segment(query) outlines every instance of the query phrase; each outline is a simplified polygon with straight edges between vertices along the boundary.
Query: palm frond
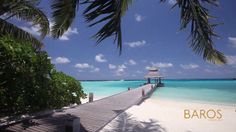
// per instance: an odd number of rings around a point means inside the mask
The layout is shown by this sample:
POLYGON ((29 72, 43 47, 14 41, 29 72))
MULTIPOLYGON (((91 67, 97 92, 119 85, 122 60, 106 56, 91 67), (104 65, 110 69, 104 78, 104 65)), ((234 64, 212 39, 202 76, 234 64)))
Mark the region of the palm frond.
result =
POLYGON ((128 9, 130 4, 131 5, 132 4, 132 0, 123 0, 122 3, 121 8, 121 12, 122 16, 125 15, 125 14, 128 9))
POLYGON ((37 49, 41 49, 41 48, 43 45, 43 43, 42 43, 33 36, 27 32, 8 22, 0 18, 0 36, 3 35, 9 35, 9 34, 11 35, 17 39, 22 41, 26 41, 31 42, 33 46, 37 49))
POLYGON ((54 0, 52 5, 51 7, 53 11, 52 14, 53 21, 54 23, 52 27, 52 31, 51 32, 53 37, 55 38, 59 38, 61 36, 68 30, 72 23, 75 18, 76 14, 76 9, 78 8, 79 0, 54 0))
POLYGON ((215 6, 219 6, 219 1, 217 0, 200 0, 203 2, 208 3, 215 6))
MULTIPOLYGON (((226 59, 223 53, 222 53, 214 48, 214 45, 213 38, 218 36, 214 31, 214 27, 219 24, 211 24, 209 20, 210 18, 214 18, 209 14, 209 12, 206 8, 202 6, 203 3, 207 3, 216 6, 218 5, 218 1, 216 0, 177 0, 177 4, 180 9, 181 24, 180 28, 182 29, 186 28, 190 23, 191 27, 191 32, 190 36, 191 40, 190 42, 190 46, 195 53, 201 55, 202 55, 203 59, 213 63, 216 64, 224 64, 226 63, 226 59)), ((161 0, 161 2, 162 2, 166 0, 161 0)))
POLYGON ((41 34, 41 39, 43 39, 50 31, 49 22, 46 15, 38 8, 36 7, 35 2, 37 1, 31 1, 21 0, 17 2, 14 2, 14 0, 9 0, 11 1, 7 1, 7 2, 9 6, 5 8, 8 8, 5 13, 6 13, 7 16, 11 17, 15 17, 21 20, 25 20, 25 21, 33 23, 31 24, 34 25, 39 25, 39 29, 40 28, 38 32, 42 33, 41 34))
POLYGON ((128 9, 128 5, 132 3, 132 0, 95 0, 92 2, 90 1, 88 6, 83 13, 87 22, 92 23, 88 26, 91 27, 101 23, 105 23, 101 29, 93 36, 96 40, 97 38, 97 44, 104 40, 105 39, 114 35, 115 36, 114 43, 117 42, 117 47, 121 54, 122 48, 122 39, 121 22, 122 16, 126 13, 124 12, 128 9))

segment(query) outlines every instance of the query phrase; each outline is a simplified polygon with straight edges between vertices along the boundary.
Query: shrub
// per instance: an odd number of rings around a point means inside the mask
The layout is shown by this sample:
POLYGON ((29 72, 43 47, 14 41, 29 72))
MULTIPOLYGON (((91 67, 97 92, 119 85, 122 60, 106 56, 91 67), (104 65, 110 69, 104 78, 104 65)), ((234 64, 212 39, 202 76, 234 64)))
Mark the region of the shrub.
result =
POLYGON ((82 88, 80 84, 80 82, 73 78, 61 72, 58 72, 54 70, 51 75, 51 86, 49 87, 53 88, 49 91, 53 93, 50 93, 52 100, 51 104, 55 104, 55 107, 59 108, 63 106, 67 105, 71 103, 75 103, 79 104, 81 103, 80 100, 81 96, 83 99, 85 96, 85 95, 82 90, 82 88))
POLYGON ((80 104, 80 97, 86 97, 79 82, 73 78, 55 70, 53 65, 48 57, 47 53, 43 51, 38 51, 34 49, 30 43, 25 42, 21 42, 13 39, 9 36, 0 37, 0 110, 1 116, 12 115, 34 112, 45 109, 53 108, 57 108, 74 103, 80 104))

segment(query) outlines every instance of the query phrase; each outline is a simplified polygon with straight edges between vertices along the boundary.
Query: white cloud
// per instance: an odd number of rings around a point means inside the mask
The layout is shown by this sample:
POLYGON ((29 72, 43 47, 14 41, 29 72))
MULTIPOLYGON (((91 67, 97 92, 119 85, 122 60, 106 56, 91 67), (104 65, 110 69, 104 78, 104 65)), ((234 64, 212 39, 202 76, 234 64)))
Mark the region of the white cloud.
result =
POLYGON ((85 69, 89 68, 93 69, 95 67, 92 65, 87 64, 89 63, 77 63, 75 66, 75 68, 85 69))
POLYGON ((236 37, 228 37, 229 42, 232 44, 231 47, 236 48, 236 37))
POLYGON ((125 74, 125 69, 127 68, 123 63, 122 65, 118 65, 116 72, 115 70, 116 76, 121 76, 125 74))
MULTIPOLYGON (((60 38, 59 36, 59 40, 65 41, 71 39, 69 37, 74 34, 78 34, 78 29, 77 28, 73 28, 69 27, 67 31, 65 32, 64 33, 60 38)), ((54 22, 51 20, 49 20, 50 27, 52 30, 52 26, 54 25, 54 22)))
POLYGON ((0 18, 3 19, 7 19, 9 16, 8 17, 7 13, 5 13, 1 15, 0 18))
POLYGON ((108 65, 109 69, 116 69, 116 65, 110 64, 108 65))
POLYGON ((78 72, 82 72, 86 69, 91 71, 89 72, 99 72, 100 70, 100 68, 94 66, 87 63, 77 63, 74 67, 79 69, 78 72), (82 69, 83 69, 83 70, 82 71, 82 69))
POLYGON ((136 65, 137 64, 136 61, 132 60, 134 59, 129 59, 131 60, 128 60, 128 64, 131 65, 136 65))
POLYGON ((152 67, 149 66, 146 66, 145 69, 148 70, 152 67))
POLYGON ((76 70, 79 72, 83 72, 83 70, 79 69, 80 70, 76 70))
POLYGON ((95 57, 95 61, 100 62, 107 62, 107 60, 106 60, 104 55, 102 54, 97 54, 95 57))
MULTIPOLYGON (((21 26, 20 28, 29 33, 37 36, 40 36, 40 32, 37 32, 40 30, 40 26, 38 25, 31 26, 32 24, 33 23, 28 23, 28 26, 21 26)), ((73 28, 69 27, 67 31, 60 37, 59 36, 59 40, 67 40, 71 39, 69 37, 74 34, 78 34, 78 32, 77 28, 73 28)), ((50 28, 52 28, 53 24, 52 20, 51 22, 50 20, 49 23, 50 28)), ((51 36, 50 34, 47 36, 51 36)))
POLYGON ((152 66, 160 68, 166 68, 173 67, 173 64, 171 63, 159 62, 157 63, 151 62, 152 66))
POLYGON ((59 57, 55 58, 52 62, 55 64, 65 64, 70 63, 70 60, 68 58, 64 57, 59 57))
POLYGON ((94 68, 94 69, 90 71, 92 72, 99 72, 100 70, 100 68, 94 68))
MULTIPOLYGON (((151 62, 151 66, 146 66, 145 69, 148 70, 152 67, 162 68, 169 68, 174 66, 172 63, 168 62, 156 62, 158 63, 151 62)), ((163 69, 162 69, 162 71, 166 71, 163 69)))
POLYGON ((205 69, 204 70, 204 71, 209 73, 213 73, 213 71, 207 68, 205 69))
POLYGON ((175 0, 168 0, 168 4, 172 5, 176 4, 177 1, 175 0))
POLYGON ((140 74, 144 73, 142 71, 138 70, 137 69, 136 73, 140 74))
POLYGON ((142 22, 140 21, 144 20, 144 16, 143 16, 139 14, 135 14, 135 20, 138 22, 142 22))
POLYGON ((77 28, 73 28, 72 30, 72 28, 68 28, 68 30, 60 37, 58 38, 61 40, 69 40, 69 36, 71 36, 73 34, 78 34, 78 32, 77 28))
POLYGON ((189 64, 181 64, 180 67, 184 69, 194 69, 199 68, 199 65, 191 63, 189 64))
POLYGON ((124 43, 132 48, 144 46, 146 43, 146 41, 144 40, 140 41, 130 42, 126 42, 124 43))
POLYGON ((236 68, 236 55, 232 56, 226 56, 228 65, 229 65, 236 68))
POLYGON ((117 65, 110 64, 108 65, 109 69, 114 70, 115 75, 117 76, 121 76, 126 75, 125 70, 127 68, 125 64, 117 65))
POLYGON ((29 33, 33 35, 38 36, 40 35, 40 32, 38 32, 40 29, 39 25, 35 25, 35 26, 28 27, 24 26, 21 26, 20 28, 29 33))
POLYGON ((127 68, 123 63, 122 65, 118 65, 118 68, 122 68, 123 69, 127 68))
POLYGON ((125 75, 124 74, 124 69, 117 69, 116 71, 116 75, 119 76, 125 75))

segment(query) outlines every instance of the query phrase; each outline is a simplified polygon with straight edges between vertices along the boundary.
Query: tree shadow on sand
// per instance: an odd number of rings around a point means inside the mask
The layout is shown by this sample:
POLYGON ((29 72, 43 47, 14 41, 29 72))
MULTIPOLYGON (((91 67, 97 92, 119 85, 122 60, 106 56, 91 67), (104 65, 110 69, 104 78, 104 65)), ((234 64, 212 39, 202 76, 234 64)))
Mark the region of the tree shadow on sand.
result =
POLYGON ((121 114, 106 127, 102 130, 100 131, 105 132, 166 132, 165 128, 164 128, 160 125, 158 121, 151 119, 148 121, 142 122, 138 121, 134 118, 131 117, 131 115, 125 112, 121 114))

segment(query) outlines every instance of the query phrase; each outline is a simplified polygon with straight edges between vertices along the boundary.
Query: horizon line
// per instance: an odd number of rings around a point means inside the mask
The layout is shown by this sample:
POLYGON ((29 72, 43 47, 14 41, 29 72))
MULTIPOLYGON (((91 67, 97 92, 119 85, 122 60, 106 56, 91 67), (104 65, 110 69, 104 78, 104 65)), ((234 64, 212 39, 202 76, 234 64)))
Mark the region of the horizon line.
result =
MULTIPOLYGON (((236 78, 179 78, 181 79, 173 78, 169 78, 165 79, 161 79, 164 80, 236 80, 236 78)), ((96 79, 87 79, 81 80, 77 79, 77 80, 82 81, 134 81, 147 80, 145 79, 110 79, 112 80, 106 79, 100 79, 102 80, 96 79)))

